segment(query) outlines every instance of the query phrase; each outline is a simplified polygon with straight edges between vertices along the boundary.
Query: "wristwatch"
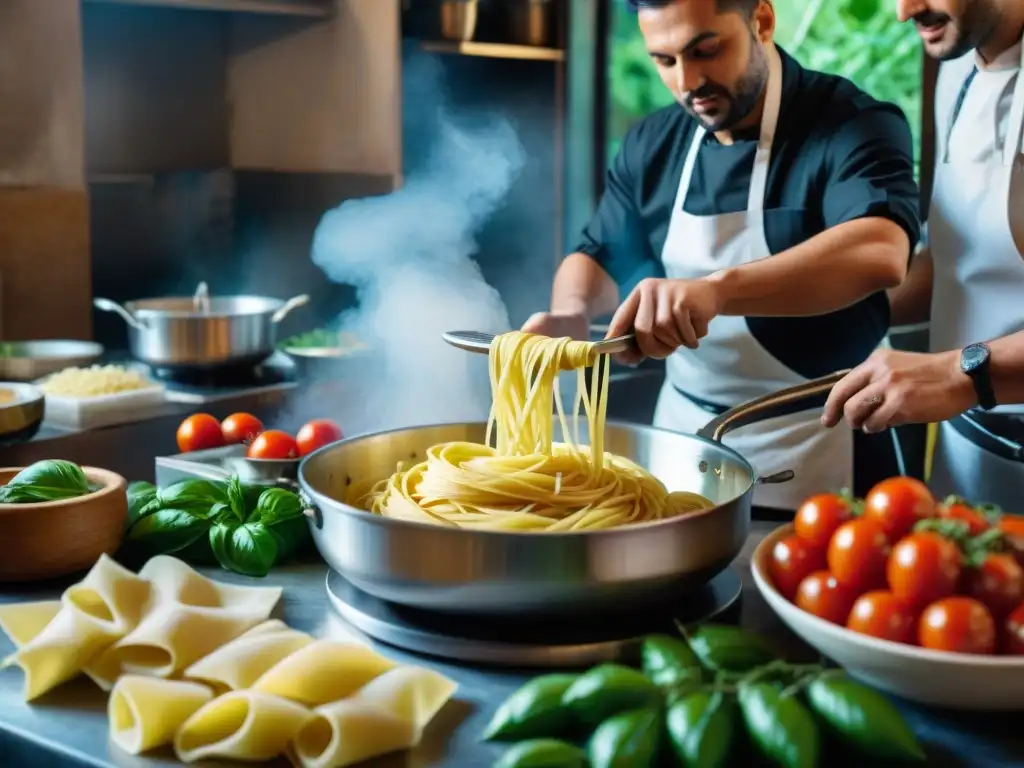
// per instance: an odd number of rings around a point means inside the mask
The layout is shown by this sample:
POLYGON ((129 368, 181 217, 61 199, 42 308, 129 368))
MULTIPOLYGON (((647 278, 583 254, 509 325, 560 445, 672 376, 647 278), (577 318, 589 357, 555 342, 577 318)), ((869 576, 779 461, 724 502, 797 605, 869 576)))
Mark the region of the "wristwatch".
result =
POLYGON ((985 410, 990 410, 997 406, 996 399, 990 376, 990 349, 985 343, 974 343, 962 348, 960 359, 960 370, 971 379, 980 407, 985 410))

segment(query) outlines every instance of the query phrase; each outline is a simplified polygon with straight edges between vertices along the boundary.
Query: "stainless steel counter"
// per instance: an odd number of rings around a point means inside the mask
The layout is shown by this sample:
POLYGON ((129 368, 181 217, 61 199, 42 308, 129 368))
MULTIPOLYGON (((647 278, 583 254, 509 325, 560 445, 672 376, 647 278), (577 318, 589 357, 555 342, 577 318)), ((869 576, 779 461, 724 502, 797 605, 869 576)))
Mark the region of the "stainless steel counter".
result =
MULTIPOLYGON (((67 684, 31 707, 21 700, 22 673, 17 669, 0 670, 0 765, 21 767, 35 765, 51 768, 160 768, 177 764, 167 753, 145 758, 132 758, 108 744, 104 695, 86 679, 67 684)), ((365 763, 365 768, 486 768, 501 749, 479 741, 479 736, 500 701, 527 678, 525 673, 503 670, 486 670, 439 663, 380 645, 377 650, 401 662, 431 666, 460 683, 455 699, 442 711, 428 729, 423 743, 413 752, 393 755, 365 763)), ((1001 768, 1020 765, 1024 741, 1017 715, 972 715, 932 710, 907 704, 899 705, 929 752, 929 766, 1001 768)), ((293 627, 321 636, 349 639, 354 636, 329 607, 324 587, 327 568, 320 563, 276 570, 267 578, 285 588, 277 615, 293 627)), ((773 525, 756 521, 745 549, 733 566, 743 577, 744 589, 741 624, 768 637, 776 648, 794 660, 814 657, 779 621, 760 598, 749 577, 749 559, 754 547, 773 525)), ((0 602, 52 599, 68 584, 64 582, 24 588, 0 587, 0 602)), ((206 571, 211 577, 240 584, 253 581, 219 571, 206 571)), ((0 653, 7 654, 12 647, 5 637, 0 639, 0 653)), ((830 760, 830 768, 844 764, 830 760)))

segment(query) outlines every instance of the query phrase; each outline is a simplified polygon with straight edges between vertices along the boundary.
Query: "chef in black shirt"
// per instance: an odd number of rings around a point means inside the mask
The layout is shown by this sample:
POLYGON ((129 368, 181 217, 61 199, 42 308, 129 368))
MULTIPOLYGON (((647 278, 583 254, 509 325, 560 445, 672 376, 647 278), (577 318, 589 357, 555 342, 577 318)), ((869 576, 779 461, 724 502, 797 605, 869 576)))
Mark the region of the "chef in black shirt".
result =
MULTIPOLYGON (((629 130, 610 169, 602 199, 575 252, 562 261, 555 278, 550 311, 531 316, 523 330, 587 339, 589 320, 616 310, 608 336, 636 329, 641 355, 667 359, 667 377, 654 418, 657 426, 692 434, 716 413, 751 399, 863 362, 880 343, 889 328, 886 290, 902 281, 920 228, 910 129, 903 113, 894 105, 877 101, 843 78, 806 69, 772 42, 776 16, 769 0, 627 0, 634 7, 653 63, 678 102, 641 120, 629 130), (619 289, 647 275, 621 304, 619 289)), ((758 486, 753 502, 760 507, 793 511, 808 495, 852 486, 853 432, 821 428, 821 402, 803 402, 787 412, 730 434, 724 441, 749 459, 761 475, 793 468, 797 478, 787 484, 758 486)))

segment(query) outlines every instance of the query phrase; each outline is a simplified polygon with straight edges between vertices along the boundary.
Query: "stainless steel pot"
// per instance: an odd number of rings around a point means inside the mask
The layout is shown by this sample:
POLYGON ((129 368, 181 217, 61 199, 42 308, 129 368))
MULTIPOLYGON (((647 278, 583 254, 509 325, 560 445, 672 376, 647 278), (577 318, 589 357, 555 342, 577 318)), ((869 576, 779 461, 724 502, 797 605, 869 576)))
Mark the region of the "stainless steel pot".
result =
POLYGON ((195 297, 155 298, 129 302, 123 305, 103 298, 94 299, 94 304, 98 309, 119 314, 128 325, 129 348, 133 357, 151 366, 170 369, 183 368, 195 369, 214 368, 237 365, 257 365, 274 352, 276 326, 292 310, 307 303, 310 296, 300 295, 285 301, 274 298, 243 295, 205 298, 199 303, 195 297))
POLYGON ((299 464, 299 483, 309 505, 310 526, 316 546, 329 565, 360 589, 379 598, 402 605, 445 612, 481 615, 591 613, 662 600, 669 591, 677 593, 702 585, 726 567, 739 554, 749 531, 752 492, 756 484, 792 480, 792 470, 770 477, 758 477, 747 459, 718 441, 731 429, 771 417, 777 407, 828 392, 843 372, 751 402, 715 418, 696 436, 633 424, 609 423, 605 432, 606 449, 639 463, 673 490, 697 491, 717 504, 712 509, 677 518, 601 531, 570 533, 513 533, 480 531, 397 520, 367 513, 342 502, 351 482, 388 477, 400 461, 419 461, 431 445, 448 441, 483 442, 486 426, 483 422, 417 427, 346 439, 315 452, 299 464))

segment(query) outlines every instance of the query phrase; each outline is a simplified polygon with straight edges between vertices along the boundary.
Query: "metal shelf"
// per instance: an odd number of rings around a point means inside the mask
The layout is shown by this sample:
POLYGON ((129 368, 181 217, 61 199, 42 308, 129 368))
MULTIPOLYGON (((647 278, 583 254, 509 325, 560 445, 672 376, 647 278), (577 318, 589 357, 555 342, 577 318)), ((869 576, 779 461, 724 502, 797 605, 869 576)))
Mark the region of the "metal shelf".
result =
POLYGON ((424 41, 420 44, 423 50, 437 53, 494 58, 542 61, 555 61, 560 62, 565 60, 565 51, 560 49, 522 45, 470 42, 438 41, 424 41))
POLYGON ((88 3, 100 3, 120 5, 175 8, 180 9, 261 14, 313 18, 326 18, 333 15, 333 4, 327 0, 83 0, 88 3))

